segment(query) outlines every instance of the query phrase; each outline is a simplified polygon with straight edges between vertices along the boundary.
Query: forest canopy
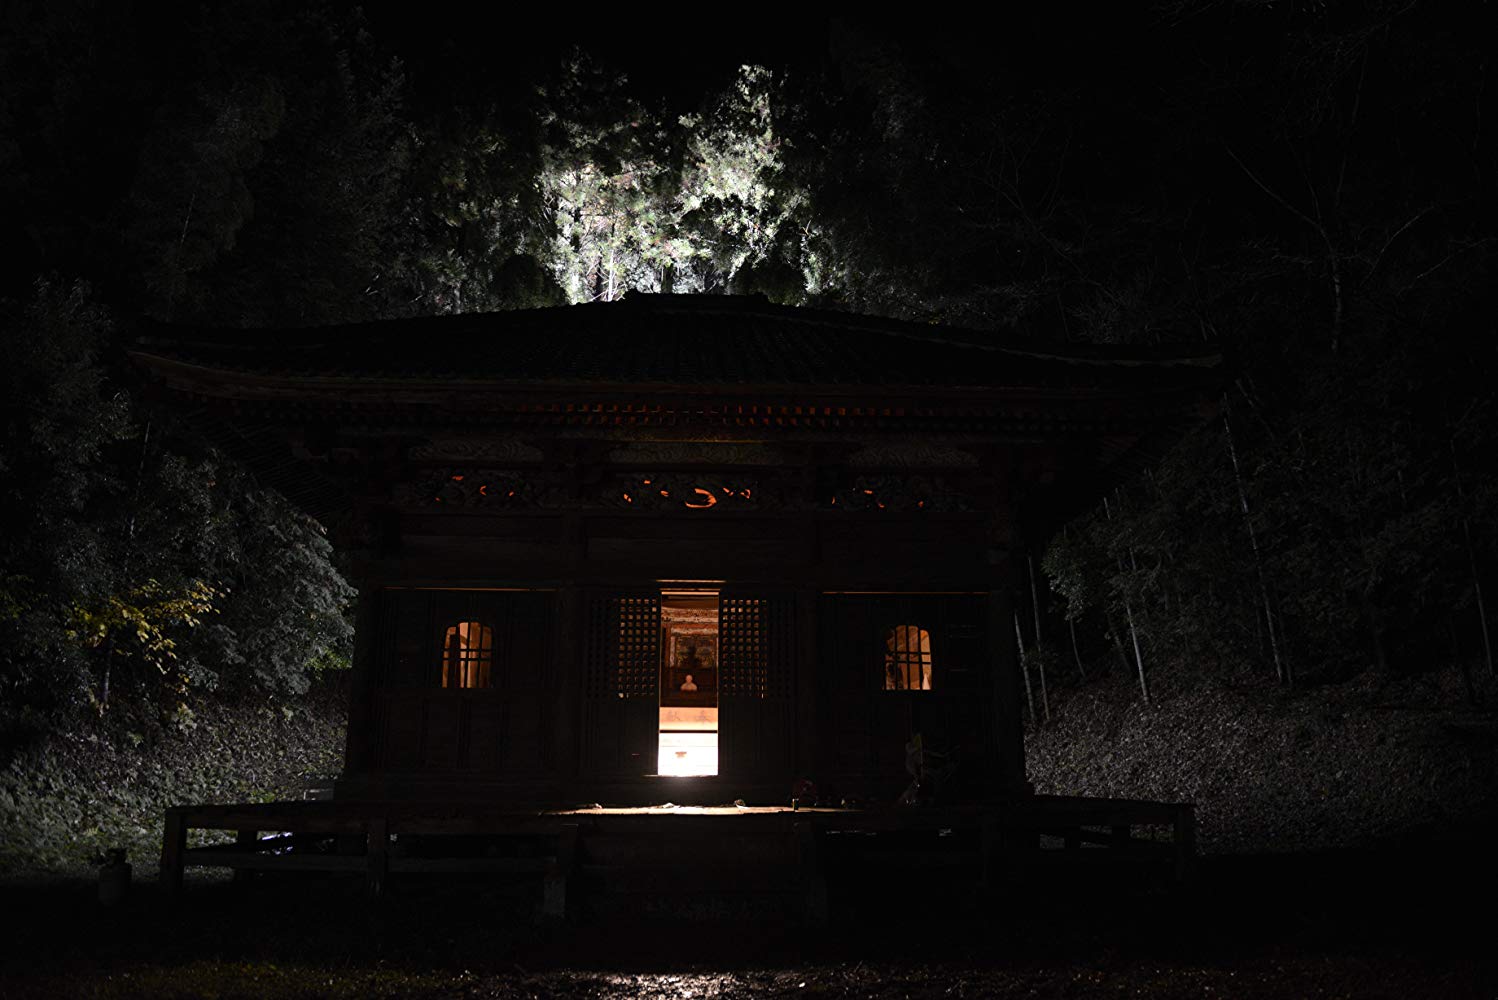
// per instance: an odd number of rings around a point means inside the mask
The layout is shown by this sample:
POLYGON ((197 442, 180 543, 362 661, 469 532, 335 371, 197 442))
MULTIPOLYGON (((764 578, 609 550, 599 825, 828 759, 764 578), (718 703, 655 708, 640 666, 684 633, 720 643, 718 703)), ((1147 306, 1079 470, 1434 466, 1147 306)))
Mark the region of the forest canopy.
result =
POLYGON ((1432 4, 1301 5, 1170 0, 1061 32, 1061 13, 985 39, 851 21, 819 22, 815 57, 736 65, 726 39, 714 74, 643 87, 607 53, 491 36, 495 54, 410 41, 389 11, 351 12, 333 4, 229 3, 170 13, 145 4, 12 5, 0 49, 0 205, 13 230, 4 277, 5 423, 0 445, 6 537, 0 544, 0 692, 10 721, 128 705, 184 719, 197 691, 294 692, 347 654, 349 588, 324 530, 211 447, 194 426, 141 396, 118 350, 138 319, 251 328, 537 307, 658 291, 760 294, 771 300, 1076 342, 1222 344, 1235 365, 1220 417, 1189 435, 1163 464, 1035 549, 1041 631, 1069 635, 1077 653, 1145 677, 1144 663, 1197 675, 1329 683, 1366 669, 1424 670, 1436 657, 1492 661, 1483 589, 1498 548, 1488 456, 1494 451, 1495 163, 1484 35, 1458 11, 1432 4))

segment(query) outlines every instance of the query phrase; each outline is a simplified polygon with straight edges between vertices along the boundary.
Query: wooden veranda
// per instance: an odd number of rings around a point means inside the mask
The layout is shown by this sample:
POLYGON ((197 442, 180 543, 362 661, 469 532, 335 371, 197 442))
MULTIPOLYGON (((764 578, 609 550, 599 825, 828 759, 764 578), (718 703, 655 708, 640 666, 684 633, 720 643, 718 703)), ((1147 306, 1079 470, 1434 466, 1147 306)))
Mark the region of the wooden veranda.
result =
POLYGON ((1190 804, 1035 795, 1009 803, 941 808, 845 808, 725 805, 524 809, 457 804, 312 801, 260 804, 179 806, 167 810, 160 879, 173 895, 181 891, 185 866, 225 866, 240 872, 346 872, 363 879, 371 896, 384 894, 392 873, 455 873, 533 876, 540 881, 540 916, 563 918, 580 887, 629 892, 631 887, 669 884, 674 891, 708 893, 745 881, 796 899, 808 922, 821 923, 829 913, 830 876, 860 865, 909 870, 948 869, 985 888, 1061 870, 1140 869, 1156 884, 1181 884, 1190 878, 1195 856, 1195 814, 1190 804), (234 831, 234 843, 189 848, 190 831, 234 831))

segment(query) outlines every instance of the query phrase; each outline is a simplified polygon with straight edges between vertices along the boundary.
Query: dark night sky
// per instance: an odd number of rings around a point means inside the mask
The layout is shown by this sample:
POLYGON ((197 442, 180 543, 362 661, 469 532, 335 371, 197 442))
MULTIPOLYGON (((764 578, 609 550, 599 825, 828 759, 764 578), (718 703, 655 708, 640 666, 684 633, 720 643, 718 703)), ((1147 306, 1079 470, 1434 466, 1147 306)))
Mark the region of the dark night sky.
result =
POLYGON ((915 59, 949 62, 964 72, 1003 74, 1020 87, 1043 89, 1104 78, 1148 77, 1158 69, 1142 19, 1118 12, 1100 14, 1065 4, 1044 5, 1027 11, 1006 11, 1003 21, 977 24, 951 13, 921 21, 854 14, 832 17, 813 11, 746 14, 743 18, 670 14, 594 19, 583 17, 565 18, 565 25, 518 25, 503 10, 434 18, 426 4, 382 3, 364 7, 376 36, 404 60, 421 101, 463 103, 479 98, 486 86, 500 93, 544 77, 572 47, 582 48, 627 75, 639 95, 667 100, 671 111, 693 110, 703 95, 725 84, 740 64, 757 64, 812 73, 831 69, 839 35, 851 31, 895 41, 915 59))

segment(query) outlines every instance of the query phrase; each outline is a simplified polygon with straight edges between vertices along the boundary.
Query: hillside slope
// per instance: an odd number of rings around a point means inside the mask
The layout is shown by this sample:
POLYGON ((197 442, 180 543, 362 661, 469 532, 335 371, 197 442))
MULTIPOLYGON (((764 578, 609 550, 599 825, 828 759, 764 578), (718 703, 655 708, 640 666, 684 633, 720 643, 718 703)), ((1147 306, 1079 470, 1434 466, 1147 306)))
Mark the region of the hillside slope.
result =
POLYGON ((1498 785, 1498 713, 1491 678, 1480 692, 1481 707, 1468 705, 1461 675, 1451 669, 1419 678, 1393 679, 1368 675, 1335 687, 1288 691, 1267 687, 1227 687, 1209 682, 1153 681, 1154 704, 1144 707, 1132 679, 1115 675, 1053 697, 1053 721, 1027 733, 1028 770, 1038 792, 1191 801, 1197 804, 1200 845, 1205 853, 1278 852, 1361 846, 1437 826, 1460 825, 1492 807, 1498 785))
POLYGON ((0 872, 75 872, 106 848, 124 847, 136 867, 154 865, 160 852, 163 810, 172 805, 203 802, 267 801, 279 798, 300 798, 308 783, 322 784, 341 767, 346 721, 346 681, 335 675, 292 704, 247 703, 235 705, 207 702, 198 706, 190 724, 144 734, 120 726, 61 730, 0 766, 0 872))

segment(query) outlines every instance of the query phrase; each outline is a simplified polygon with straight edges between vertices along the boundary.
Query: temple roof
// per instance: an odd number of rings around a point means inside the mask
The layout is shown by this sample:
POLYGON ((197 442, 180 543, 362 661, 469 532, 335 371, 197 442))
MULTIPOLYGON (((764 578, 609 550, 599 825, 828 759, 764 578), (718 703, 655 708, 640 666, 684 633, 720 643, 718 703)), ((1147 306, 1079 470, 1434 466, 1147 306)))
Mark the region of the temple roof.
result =
POLYGON ((897 387, 949 389, 1062 386, 1136 386, 1164 381, 1175 387, 1214 382, 1223 357, 1212 346, 1154 349, 1061 345, 1004 335, 826 311, 774 305, 759 297, 688 295, 631 295, 621 302, 495 313, 427 317, 318 328, 231 330, 154 325, 143 328, 130 353, 147 368, 247 376, 303 386, 411 383, 529 387, 644 386, 741 389, 752 387, 897 387))
POLYGON ((1150 349, 1057 344, 1006 335, 772 304, 759 297, 641 295, 616 303, 407 319, 320 328, 228 330, 150 324, 142 326, 128 353, 149 378, 187 405, 204 430, 254 467, 265 481, 320 518, 348 509, 349 487, 330 467, 343 447, 410 446, 428 436, 454 433, 535 439, 562 433, 605 440, 866 441, 894 434, 914 439, 1019 442, 1067 454, 1078 479, 1049 502, 1058 514, 1160 456, 1182 431, 1210 411, 1225 375, 1222 354, 1210 345, 1150 349), (1077 464, 1078 447, 1092 456, 1077 464))

